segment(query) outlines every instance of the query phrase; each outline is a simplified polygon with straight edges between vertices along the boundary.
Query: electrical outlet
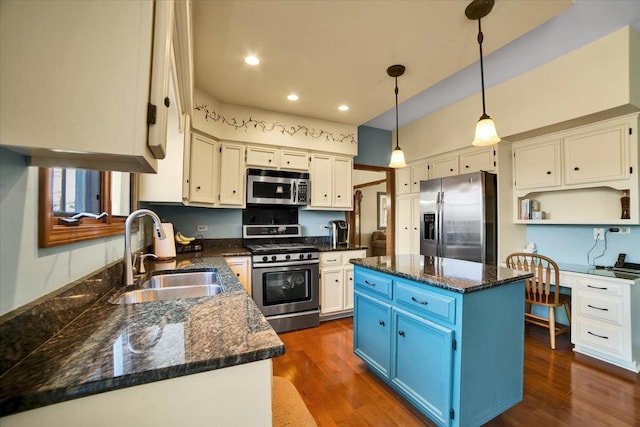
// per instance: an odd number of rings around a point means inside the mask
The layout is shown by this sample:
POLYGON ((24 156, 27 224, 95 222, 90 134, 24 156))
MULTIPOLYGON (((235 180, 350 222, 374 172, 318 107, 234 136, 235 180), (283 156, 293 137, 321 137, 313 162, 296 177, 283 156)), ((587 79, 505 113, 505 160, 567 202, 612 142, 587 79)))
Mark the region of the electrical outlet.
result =
POLYGON ((630 234, 630 227, 626 226, 622 226, 624 227, 618 227, 619 229, 619 234, 630 234))
POLYGON ((604 240, 604 228, 593 228, 593 239, 596 240, 604 240))
POLYGON ((196 231, 199 232, 204 232, 208 231, 208 226, 206 225, 197 225, 196 227, 196 231))

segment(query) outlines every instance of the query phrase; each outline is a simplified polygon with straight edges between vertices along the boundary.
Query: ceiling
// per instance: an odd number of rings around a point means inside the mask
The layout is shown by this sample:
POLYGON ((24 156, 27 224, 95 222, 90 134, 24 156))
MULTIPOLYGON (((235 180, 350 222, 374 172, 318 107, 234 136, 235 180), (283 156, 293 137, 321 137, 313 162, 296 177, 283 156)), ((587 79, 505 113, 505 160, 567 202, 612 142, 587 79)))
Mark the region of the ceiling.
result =
MULTIPOLYGON (((293 1, 247 0, 239 1, 193 0, 193 10, 195 86, 223 103, 264 109, 354 125, 364 124, 385 129, 395 129, 394 96, 394 80, 386 74, 387 66, 403 63, 407 69, 405 74, 398 78, 401 125, 428 114, 429 105, 455 102, 448 93, 455 93, 458 99, 479 91, 479 67, 472 65, 478 61, 477 22, 468 20, 463 13, 469 1, 447 0, 409 1, 293 1), (469 93, 459 93, 462 86, 451 79, 466 72, 469 93), (255 68, 244 63, 244 57, 249 54, 257 55, 262 62, 255 68), (291 92, 301 97, 296 103, 285 99, 291 92), (345 112, 337 110, 342 103, 351 108, 345 112)), ((492 57, 529 37, 521 37, 553 18, 559 19, 588 3, 604 3, 600 1, 581 1, 574 6, 572 0, 497 0, 492 12, 481 21, 484 35, 483 49, 485 56, 499 50, 485 61, 488 85, 492 84, 489 74, 492 57)), ((622 19, 640 20, 640 1, 607 2, 629 4, 622 19)), ((544 45, 548 50, 559 43, 544 45)), ((596 34, 592 23, 589 33, 596 34)), ((572 39, 570 31, 563 38, 572 39)))

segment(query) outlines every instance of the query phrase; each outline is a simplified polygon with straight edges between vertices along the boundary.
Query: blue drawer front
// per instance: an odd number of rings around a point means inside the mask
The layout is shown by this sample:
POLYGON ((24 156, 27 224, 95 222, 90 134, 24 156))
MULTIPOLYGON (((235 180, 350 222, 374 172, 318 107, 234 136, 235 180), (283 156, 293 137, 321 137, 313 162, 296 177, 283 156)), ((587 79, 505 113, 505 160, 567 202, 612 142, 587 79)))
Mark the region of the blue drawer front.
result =
POLYGON ((394 300, 401 306, 422 315, 427 315, 433 318, 446 321, 452 324, 455 324, 455 310, 456 302, 455 298, 439 294, 409 283, 398 280, 395 283, 394 300))
POLYGON ((355 285, 356 289, 378 296, 382 296, 391 299, 392 297, 392 286, 393 282, 392 278, 381 273, 377 274, 361 269, 356 266, 354 270, 355 276, 355 285))

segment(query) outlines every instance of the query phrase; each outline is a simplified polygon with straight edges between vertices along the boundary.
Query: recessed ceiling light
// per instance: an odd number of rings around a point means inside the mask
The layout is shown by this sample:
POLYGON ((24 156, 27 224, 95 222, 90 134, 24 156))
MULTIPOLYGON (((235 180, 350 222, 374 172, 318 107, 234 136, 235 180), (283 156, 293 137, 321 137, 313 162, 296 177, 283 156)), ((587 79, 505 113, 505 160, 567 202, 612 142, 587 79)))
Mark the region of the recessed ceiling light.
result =
POLYGON ((245 57, 245 62, 249 65, 258 65, 260 62, 259 58, 253 55, 248 55, 250 56, 245 57))
POLYGON ((337 108, 341 111, 345 111, 349 110, 349 107, 346 105, 341 105, 337 108))
POLYGON ((287 96, 287 99, 291 101, 297 101, 299 99, 298 95, 295 94, 291 94, 287 96))

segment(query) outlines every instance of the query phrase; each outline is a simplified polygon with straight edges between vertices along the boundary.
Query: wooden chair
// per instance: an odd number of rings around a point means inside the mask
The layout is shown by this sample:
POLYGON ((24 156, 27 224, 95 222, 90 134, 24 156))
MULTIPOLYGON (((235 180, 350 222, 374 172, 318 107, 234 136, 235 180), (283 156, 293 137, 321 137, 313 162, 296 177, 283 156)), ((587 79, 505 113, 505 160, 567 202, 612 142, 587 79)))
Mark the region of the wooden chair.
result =
POLYGON ((555 341, 556 335, 569 331, 570 326, 555 324, 555 308, 563 306, 570 324, 571 319, 570 312, 570 296, 559 293, 559 270, 557 264, 551 259, 542 255, 519 252, 508 255, 506 261, 507 267, 514 269, 533 273, 533 277, 525 280, 525 322, 549 328, 551 348, 555 350, 555 341), (548 307, 548 319, 531 313, 532 305, 548 307))

